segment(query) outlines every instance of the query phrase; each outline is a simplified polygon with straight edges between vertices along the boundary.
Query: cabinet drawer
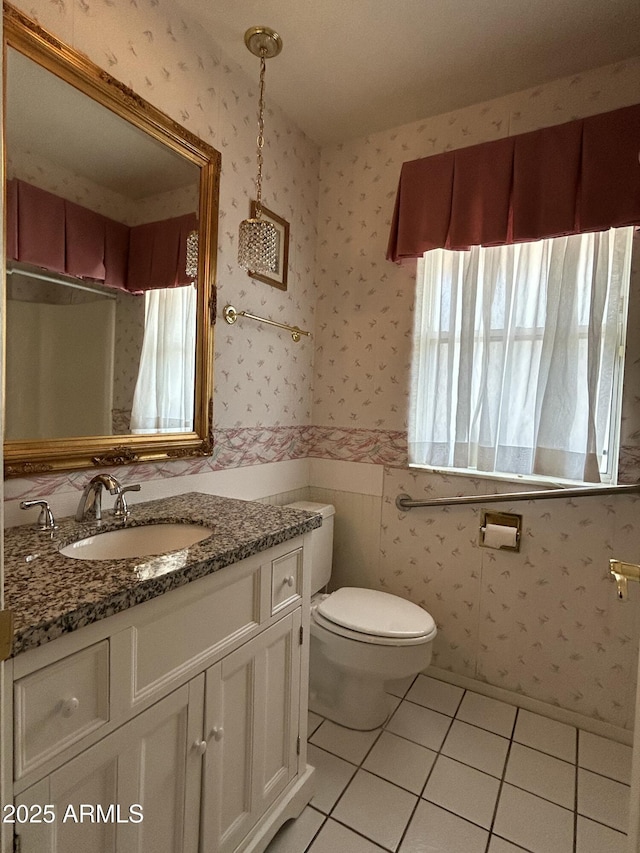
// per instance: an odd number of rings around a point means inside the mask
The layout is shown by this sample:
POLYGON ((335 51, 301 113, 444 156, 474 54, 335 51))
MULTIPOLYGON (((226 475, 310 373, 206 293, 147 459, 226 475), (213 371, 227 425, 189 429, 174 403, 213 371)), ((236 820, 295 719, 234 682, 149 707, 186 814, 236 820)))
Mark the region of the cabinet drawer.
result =
POLYGON ((34 672, 15 682, 15 747, 16 779, 29 772, 109 721, 109 641, 105 640, 34 672))
POLYGON ((302 548, 298 548, 271 562, 271 611, 273 615, 299 599, 301 595, 302 579, 302 548))

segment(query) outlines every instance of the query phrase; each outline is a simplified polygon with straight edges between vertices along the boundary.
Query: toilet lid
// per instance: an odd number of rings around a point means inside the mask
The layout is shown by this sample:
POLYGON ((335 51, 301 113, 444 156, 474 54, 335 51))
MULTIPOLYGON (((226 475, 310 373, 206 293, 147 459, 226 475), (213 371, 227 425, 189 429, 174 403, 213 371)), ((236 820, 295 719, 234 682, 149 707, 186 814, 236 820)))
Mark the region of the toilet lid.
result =
POLYGON ((317 610, 320 615, 334 624, 369 635, 401 639, 424 637, 435 632, 436 626, 430 614, 417 605, 394 595, 369 589, 345 587, 333 592, 318 604, 317 610))

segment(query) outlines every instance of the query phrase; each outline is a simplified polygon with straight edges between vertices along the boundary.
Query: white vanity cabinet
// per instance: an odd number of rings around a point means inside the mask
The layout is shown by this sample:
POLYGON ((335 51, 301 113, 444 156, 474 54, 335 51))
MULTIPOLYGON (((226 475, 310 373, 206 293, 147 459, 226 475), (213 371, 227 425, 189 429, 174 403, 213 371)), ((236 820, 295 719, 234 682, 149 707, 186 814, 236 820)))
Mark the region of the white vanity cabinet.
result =
POLYGON ((306 765, 306 726, 308 666, 308 572, 303 537, 299 537, 19 656, 14 660, 14 747, 16 830, 21 853, 259 853, 286 819, 297 816, 312 795, 313 770, 306 765))
POLYGON ((197 835, 201 757, 193 747, 202 729, 203 676, 177 690, 16 797, 16 816, 28 809, 30 820, 18 826, 21 853, 125 853, 178 853, 198 853, 197 835), (96 823, 97 804, 102 807, 104 816, 96 823), (46 804, 53 807, 45 814, 39 809, 46 804), (55 821, 43 822, 55 814, 55 821), (138 805, 143 807, 141 820, 138 805))

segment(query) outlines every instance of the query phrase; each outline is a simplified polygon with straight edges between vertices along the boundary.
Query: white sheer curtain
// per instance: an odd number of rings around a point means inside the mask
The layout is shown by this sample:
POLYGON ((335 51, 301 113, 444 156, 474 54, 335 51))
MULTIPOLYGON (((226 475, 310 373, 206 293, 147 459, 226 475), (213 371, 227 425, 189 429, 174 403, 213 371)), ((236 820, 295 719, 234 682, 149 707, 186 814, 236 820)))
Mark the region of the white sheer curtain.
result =
POLYGON ((135 433, 193 431, 195 372, 196 293, 194 285, 175 288, 152 290, 145 293, 145 327, 140 364, 132 408, 131 431, 135 433))
POLYGON ((540 475, 583 481, 598 481, 611 430, 619 429, 611 420, 612 407, 616 401, 616 378, 621 369, 620 336, 624 330, 633 228, 620 229, 493 248, 474 247, 470 252, 430 251, 419 261, 410 401, 409 445, 410 463, 491 472, 540 475))

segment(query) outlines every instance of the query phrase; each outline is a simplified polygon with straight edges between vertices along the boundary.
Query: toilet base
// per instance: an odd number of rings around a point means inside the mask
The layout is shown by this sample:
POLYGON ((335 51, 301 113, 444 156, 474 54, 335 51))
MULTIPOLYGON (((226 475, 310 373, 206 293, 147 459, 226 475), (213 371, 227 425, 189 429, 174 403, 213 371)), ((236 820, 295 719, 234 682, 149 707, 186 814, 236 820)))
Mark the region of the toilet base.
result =
POLYGON ((322 673, 312 671, 310 683, 309 702, 309 710, 342 726, 361 731, 367 731, 379 728, 386 722, 393 708, 393 700, 384 689, 384 683, 376 679, 368 679, 351 672, 347 674, 334 672, 332 679, 322 679, 322 673))
POLYGON ((385 690, 386 679, 379 673, 373 673, 347 666, 342 661, 338 666, 326 653, 328 649, 326 643, 321 642, 317 635, 317 627, 314 626, 311 633, 309 703, 310 710, 338 724, 355 730, 368 731, 382 726, 387 719, 392 709, 392 700, 385 690))

